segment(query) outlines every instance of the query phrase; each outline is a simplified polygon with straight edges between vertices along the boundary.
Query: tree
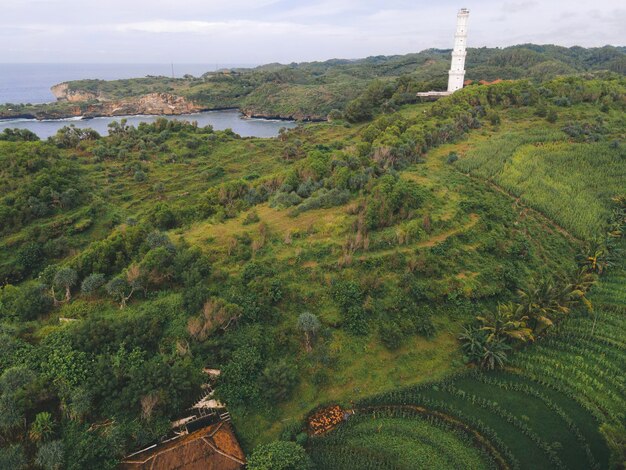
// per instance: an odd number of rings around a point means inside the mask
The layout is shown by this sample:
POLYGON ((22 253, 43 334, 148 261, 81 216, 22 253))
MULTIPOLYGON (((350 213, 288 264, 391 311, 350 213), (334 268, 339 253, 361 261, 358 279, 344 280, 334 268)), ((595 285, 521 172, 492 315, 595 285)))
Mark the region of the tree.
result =
POLYGON ((45 286, 41 284, 26 284, 18 288, 11 285, 7 285, 0 289, 0 315, 5 317, 27 321, 33 320, 49 311, 53 304, 45 286))
POLYGON ((532 340, 532 330, 526 326, 527 317, 520 314, 520 306, 509 302, 506 304, 501 304, 494 310, 488 312, 483 316, 478 316, 477 319, 482 325, 482 330, 488 332, 487 341, 493 341, 501 338, 522 341, 532 340))
POLYGON ((317 316, 308 312, 303 312, 298 318, 297 325, 298 329, 304 333, 305 339, 305 346, 307 351, 310 352, 312 349, 312 341, 320 328, 321 324, 317 316))
POLYGON ((312 468, 312 464, 303 447, 295 442, 287 441, 274 441, 274 442, 257 446, 250 457, 247 466, 248 470, 308 470, 312 468))
POLYGON ((108 294, 120 303, 120 309, 125 308, 127 302, 137 290, 145 288, 144 276, 138 265, 131 265, 126 272, 126 277, 119 276, 113 279, 106 284, 105 288, 108 294))
POLYGON ((491 341, 486 341, 480 365, 484 368, 490 370, 503 367, 507 361, 507 352, 512 348, 506 344, 505 340, 501 338, 502 339, 495 339, 491 341))
POLYGON ((35 460, 36 465, 43 468, 45 470, 62 470, 64 463, 64 450, 62 441, 56 440, 41 444, 37 452, 35 460))
POLYGON ((287 363, 284 359, 280 361, 269 365, 264 369, 260 379, 260 383, 267 398, 274 401, 283 401, 289 398, 294 388, 298 382, 298 376, 297 369, 293 366, 287 363))
POLYGON ((41 412, 36 415, 35 420, 32 424, 29 432, 29 436, 32 441, 35 442, 45 441, 51 437, 54 431, 54 422, 52 416, 49 412, 41 412))
MULTIPOLYGON (((65 301, 68 302, 71 298, 71 288, 76 284, 78 277, 76 271, 71 268, 67 267, 58 270, 55 275, 53 283, 56 287, 65 289, 65 301)), ((53 295, 54 297, 54 290, 53 295)))
POLYGON ((105 283, 105 278, 104 274, 98 273, 92 273, 84 279, 81 285, 81 292, 86 295, 92 295, 96 293, 105 283))
POLYGON ((130 298, 134 292, 130 287, 127 281, 123 277, 119 277, 119 276, 114 278, 106 284, 105 288, 108 294, 115 300, 120 303, 120 309, 123 309, 130 298))

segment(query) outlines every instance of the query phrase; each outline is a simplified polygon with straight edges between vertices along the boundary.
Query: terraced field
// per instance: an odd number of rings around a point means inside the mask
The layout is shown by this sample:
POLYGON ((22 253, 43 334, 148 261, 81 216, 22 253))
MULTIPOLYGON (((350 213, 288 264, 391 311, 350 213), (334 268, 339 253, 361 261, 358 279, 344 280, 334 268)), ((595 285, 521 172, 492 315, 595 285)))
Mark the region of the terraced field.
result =
POLYGON ((399 410, 363 412, 352 418, 347 424, 317 445, 311 455, 319 468, 348 469, 437 468, 453 468, 478 469, 495 466, 487 453, 473 446, 469 436, 451 428, 442 421, 431 416, 427 418, 414 411, 399 409, 399 410))
POLYGON ((622 264, 603 279, 591 296, 595 306, 595 314, 578 314, 564 322, 548 336, 514 355, 510 367, 502 371, 488 372, 472 371, 438 383, 404 389, 361 401, 354 407, 355 414, 346 424, 324 436, 311 439, 311 455, 322 468, 424 468, 426 461, 438 468, 475 468, 572 469, 609 468, 609 451, 599 429, 603 423, 618 425, 624 422, 626 406, 624 395, 625 386, 623 372, 626 366, 626 347, 624 333, 626 327, 625 302, 626 272, 622 264), (430 413, 441 413, 451 420, 458 420, 491 444, 504 459, 498 463, 486 454, 478 441, 464 436, 431 416, 425 424, 425 415, 406 411, 412 407, 420 407, 430 413), (375 462, 370 467, 362 466, 365 461, 375 462), (420 435, 428 426, 430 434, 420 435), (333 467, 323 467, 332 461, 333 467), (413 451, 418 457, 410 458, 413 451))

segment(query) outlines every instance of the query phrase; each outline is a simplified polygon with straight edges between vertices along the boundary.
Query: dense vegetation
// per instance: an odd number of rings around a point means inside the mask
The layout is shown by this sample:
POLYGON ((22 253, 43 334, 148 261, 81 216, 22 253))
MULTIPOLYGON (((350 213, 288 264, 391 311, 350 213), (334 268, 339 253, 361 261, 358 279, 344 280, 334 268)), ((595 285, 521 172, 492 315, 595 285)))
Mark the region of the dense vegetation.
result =
MULTIPOLYGON (((69 82, 69 90, 84 92, 104 101, 139 96, 154 92, 170 93, 188 98, 201 107, 209 109, 238 108, 251 115, 291 117, 301 120, 311 119, 315 120, 326 119, 334 111, 341 110, 367 90, 373 80, 379 80, 382 87, 399 80, 396 92, 385 100, 388 110, 416 100, 415 92, 445 88, 451 50, 430 49, 417 53, 393 56, 378 56, 355 60, 336 59, 320 62, 265 65, 251 69, 238 69, 207 73, 200 77, 186 76, 177 79, 151 76, 142 78, 111 81, 97 80, 81 80, 69 82)), ((539 82, 553 79, 558 76, 597 71, 606 71, 622 75, 626 74, 626 53, 623 48, 607 46, 601 48, 563 47, 558 46, 526 44, 504 48, 468 48, 466 78, 472 81, 527 78, 539 82)), ((0 115, 36 115, 43 110, 54 116, 69 112, 76 104, 56 103, 51 105, 14 105, 0 106, 0 115)), ((79 104, 86 110, 89 102, 79 104)))
MULTIPOLYGON (((198 396, 205 366, 222 369, 216 393, 228 406, 253 468, 308 468, 310 458, 322 468, 360 467, 365 454, 373 468, 396 468, 423 462, 480 468, 506 463, 510 468, 603 467, 618 459, 623 436, 623 381, 617 372, 623 367, 623 277, 611 242, 620 238, 624 221, 624 78, 603 74, 599 76, 560 78, 540 83, 523 80, 471 86, 435 103, 411 104, 411 78, 371 83, 330 122, 301 126, 271 139, 242 138, 230 132, 164 120, 137 128, 114 122, 107 137, 69 127, 44 143, 26 133, 6 132, 0 138, 0 335, 0 467, 112 468, 121 456, 166 434, 170 423, 198 396), (329 401, 357 411, 347 424, 328 434, 308 439, 301 421, 311 410, 329 401), (472 430, 478 432, 484 445, 475 446, 472 430), (413 405, 439 413, 424 414, 413 405)), ((340 62, 328 75, 353 65, 340 62)), ((282 68, 266 67, 264 73, 281 73, 282 68)))

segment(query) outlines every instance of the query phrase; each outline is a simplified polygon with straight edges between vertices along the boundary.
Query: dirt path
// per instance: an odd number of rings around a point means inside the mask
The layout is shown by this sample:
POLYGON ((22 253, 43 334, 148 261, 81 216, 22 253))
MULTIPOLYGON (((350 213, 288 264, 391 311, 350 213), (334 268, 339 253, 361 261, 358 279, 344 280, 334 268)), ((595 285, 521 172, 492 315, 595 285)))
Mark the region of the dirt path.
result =
POLYGON ((374 251, 370 253, 361 253, 359 259, 373 258, 398 253, 409 253, 413 251, 417 248, 426 248, 435 246, 453 236, 470 229, 477 223, 480 218, 478 214, 472 213, 470 216, 470 221, 458 228, 444 232, 423 241, 415 243, 411 243, 407 245, 394 247, 383 250, 374 251))
POLYGON ((496 191, 514 200, 516 205, 520 206, 523 210, 520 212, 520 216, 523 216, 525 212, 530 212, 539 219, 544 221, 551 227, 572 241, 582 244, 584 241, 578 238, 545 214, 527 205, 521 200, 521 198, 514 195, 492 181, 470 175, 466 173, 460 172, 460 173, 469 178, 487 185, 496 191))

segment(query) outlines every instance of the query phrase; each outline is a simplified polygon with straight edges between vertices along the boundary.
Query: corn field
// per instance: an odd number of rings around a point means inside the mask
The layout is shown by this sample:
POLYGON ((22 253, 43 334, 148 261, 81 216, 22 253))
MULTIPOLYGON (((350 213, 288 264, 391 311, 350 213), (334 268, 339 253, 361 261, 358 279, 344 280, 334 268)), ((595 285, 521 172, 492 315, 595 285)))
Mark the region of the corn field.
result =
POLYGON ((565 133, 553 130, 533 130, 527 133, 509 132, 493 138, 469 151, 466 155, 454 164, 462 171, 494 182, 529 206, 541 212, 577 237, 583 239, 591 239, 603 233, 610 211, 609 202, 611 197, 624 191, 626 176, 626 158, 623 154, 624 150, 607 141, 593 142, 569 142, 565 133))

